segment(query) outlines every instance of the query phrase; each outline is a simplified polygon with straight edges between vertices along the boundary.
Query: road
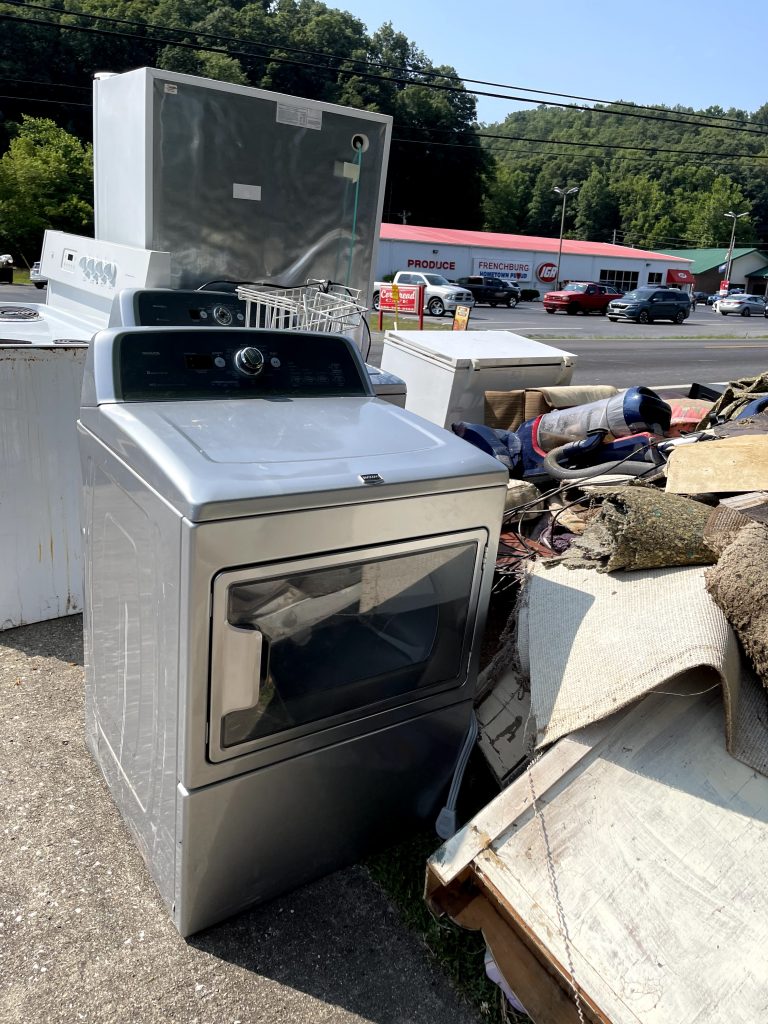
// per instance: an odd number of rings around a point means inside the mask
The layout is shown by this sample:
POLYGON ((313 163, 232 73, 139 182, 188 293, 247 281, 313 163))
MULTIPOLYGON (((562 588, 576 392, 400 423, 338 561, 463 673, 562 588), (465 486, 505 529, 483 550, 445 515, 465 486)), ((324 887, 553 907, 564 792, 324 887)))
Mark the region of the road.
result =
MULTIPOLYGON (((578 355, 573 383, 603 383, 621 387, 714 382, 757 374, 768 369, 768 320, 762 317, 722 317, 701 305, 682 326, 665 323, 646 325, 613 323, 598 315, 583 316, 547 315, 541 303, 522 303, 515 309, 478 307, 472 310, 470 330, 509 330, 578 355)), ((375 335, 370 362, 378 363, 381 355, 382 338, 375 335)), ((447 317, 442 321, 425 317, 425 326, 443 325, 449 330, 451 321, 447 317)), ((416 329, 416 320, 412 318, 400 328, 416 329)))
MULTIPOLYGON (((573 383, 603 383, 618 386, 706 383, 759 374, 768 368, 768 321, 764 318, 722 317, 701 305, 682 326, 662 323, 648 325, 614 324, 600 316, 547 315, 540 303, 522 303, 515 309, 478 307, 472 310, 470 330, 510 330, 536 340, 561 348, 578 355, 573 383)), ((47 292, 28 285, 2 285, 0 289, 0 304, 44 302, 47 292)), ((383 337, 374 333, 372 349, 368 361, 378 365, 381 357, 383 337)), ((451 318, 428 318, 424 321, 429 327, 451 328, 451 318)), ((401 325, 404 329, 417 329, 416 319, 403 317, 401 325)), ((376 318, 373 314, 371 321, 374 328, 376 318)))

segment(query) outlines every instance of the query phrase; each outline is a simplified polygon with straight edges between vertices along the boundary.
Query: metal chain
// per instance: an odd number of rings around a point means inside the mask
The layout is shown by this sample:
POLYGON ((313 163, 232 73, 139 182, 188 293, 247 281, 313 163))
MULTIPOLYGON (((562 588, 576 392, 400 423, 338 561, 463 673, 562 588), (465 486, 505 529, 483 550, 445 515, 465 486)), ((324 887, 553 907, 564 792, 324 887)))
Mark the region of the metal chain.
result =
POLYGON ((538 819, 545 847, 548 877, 560 927, 565 946, 570 985, 581 1024, 586 1024, 578 982, 576 978, 571 949, 571 943, 554 869, 554 862, 544 816, 539 809, 533 780, 532 769, 542 757, 541 753, 528 764, 527 773, 531 795, 534 817, 538 819))

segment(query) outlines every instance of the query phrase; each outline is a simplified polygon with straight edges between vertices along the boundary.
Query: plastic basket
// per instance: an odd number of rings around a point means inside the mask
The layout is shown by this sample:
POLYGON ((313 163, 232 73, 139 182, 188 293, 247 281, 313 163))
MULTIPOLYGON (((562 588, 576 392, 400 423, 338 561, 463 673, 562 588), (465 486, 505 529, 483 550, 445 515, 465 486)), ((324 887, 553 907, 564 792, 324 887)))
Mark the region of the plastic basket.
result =
POLYGON ((322 282, 291 288, 255 288, 241 285, 237 289, 237 296, 246 303, 246 326, 269 329, 314 331, 327 333, 354 329, 360 326, 367 308, 359 303, 360 290, 322 282))

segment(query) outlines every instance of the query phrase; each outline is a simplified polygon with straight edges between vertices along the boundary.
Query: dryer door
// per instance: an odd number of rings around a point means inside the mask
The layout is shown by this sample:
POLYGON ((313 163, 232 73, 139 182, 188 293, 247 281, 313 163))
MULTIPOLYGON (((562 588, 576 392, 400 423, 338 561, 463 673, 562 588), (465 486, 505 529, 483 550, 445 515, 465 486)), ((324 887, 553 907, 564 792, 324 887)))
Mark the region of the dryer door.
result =
POLYGON ((219 574, 214 583, 209 736, 209 758, 221 761, 298 735, 367 715, 466 682, 486 535, 485 530, 475 531, 219 574))

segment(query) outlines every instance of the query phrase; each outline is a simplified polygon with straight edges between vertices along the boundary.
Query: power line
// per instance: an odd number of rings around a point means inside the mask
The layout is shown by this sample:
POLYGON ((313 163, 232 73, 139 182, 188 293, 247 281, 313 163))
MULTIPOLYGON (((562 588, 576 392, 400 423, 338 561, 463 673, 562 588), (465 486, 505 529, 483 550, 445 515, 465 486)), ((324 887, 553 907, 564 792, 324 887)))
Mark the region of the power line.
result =
POLYGON ((0 96, 0 99, 43 104, 55 105, 67 107, 78 107, 91 108, 93 103, 85 103, 69 100, 58 100, 5 94, 0 96))
MULTIPOLYGON (((54 83, 50 81, 32 80, 18 79, 14 78, 0 77, 0 81, 7 83, 22 85, 34 85, 48 87, 73 89, 90 93, 92 91, 91 87, 64 83, 54 83)), ((3 0, 3 2, 8 2, 8 0, 3 0)))
MULTIPOLYGON (((465 78, 457 74, 456 78, 459 82, 489 86, 494 88, 515 89, 541 96, 554 96, 599 104, 631 106, 639 110, 646 110, 667 115, 673 111, 667 108, 619 100, 609 100, 490 81, 465 78)), ((177 28, 87 12, 67 11, 68 14, 113 24, 124 24, 129 26, 170 31, 215 40, 231 41, 240 45, 244 42, 265 48, 271 45, 248 39, 222 34, 213 34, 189 27, 177 28)), ((335 58, 357 64, 361 63, 379 68, 434 78, 451 77, 429 69, 414 69, 379 61, 370 61, 287 45, 279 44, 278 49, 304 55, 335 58)), ((701 112, 676 111, 684 116, 719 120, 740 125, 756 125, 768 128, 768 124, 730 117, 726 115, 712 115, 701 112)), ((25 0, 4 0, 9 4, 17 7, 60 14, 65 13, 58 8, 40 4, 29 3, 25 0)), ((676 122, 698 127, 718 127, 715 125, 700 125, 695 122, 676 122)), ((758 134, 766 134, 749 128, 743 129, 758 134)), ((538 102, 527 99, 522 102, 538 102)), ((661 120, 670 120, 666 116, 661 120)))
MULTIPOLYGON (((208 47, 173 39, 141 36, 78 25, 66 25, 37 18, 22 18, 0 13, 0 18, 14 22, 29 25, 40 25, 64 31, 71 31, 105 36, 113 38, 140 39, 144 42, 167 45, 204 52, 219 53, 232 57, 259 58, 272 63, 303 67, 328 73, 332 71, 336 74, 393 84, 417 85, 438 91, 479 96, 537 105, 540 101, 527 97, 432 83, 416 81, 412 78, 389 77, 356 70, 349 70, 273 56, 267 56, 221 47, 208 47)), ((550 106, 618 117, 630 117, 698 128, 749 133, 766 137, 765 133, 758 128, 706 125, 667 116, 659 116, 626 110, 620 111, 550 101, 550 106)), ((109 18, 82 12, 63 12, 58 9, 25 3, 20 0, 5 0, 15 6, 32 10, 41 10, 124 24, 143 29, 159 28, 149 23, 109 18)), ((193 35, 208 35, 191 28, 171 28, 166 26, 161 30, 193 35)), ((400 69, 411 75, 443 77, 438 72, 400 69)), ((352 58, 324 54, 323 56, 351 63, 363 63, 352 58)), ((222 38, 236 39, 235 37, 211 36, 215 39, 222 38)), ((266 45, 255 41, 250 44, 263 47, 266 45)), ((277 47, 282 50, 296 49, 282 46, 277 47)), ((243 40, 237 40, 238 44, 242 46, 243 40)), ((512 86, 501 86, 506 89, 512 86)), ((457 75, 457 81, 462 81, 457 75)))
MULTIPOLYGON (((705 156, 712 159, 728 162, 744 158, 755 159, 768 159, 768 154, 726 154, 694 150, 687 151, 666 147, 651 146, 647 147, 622 144, 577 142, 573 140, 544 139, 521 136, 511 136, 483 133, 478 133, 476 139, 490 138, 498 141, 517 142, 531 142, 546 146, 552 145, 603 150, 621 150, 641 153, 646 155, 634 159, 655 160, 655 154, 670 154, 688 157, 698 157, 705 156)), ((69 100, 58 100, 36 97, 0 94, 0 99, 52 105, 90 108, 93 104, 69 100)), ((394 136, 392 141, 407 144, 453 148, 477 149, 477 142, 464 143, 450 142, 441 142, 436 140, 412 139, 394 136)), ((527 154, 546 154, 546 149, 527 148, 523 151, 527 154)), ((47 84, 45 83, 27 82, 26 84, 47 84)), ((71 88, 85 89, 85 87, 71 86, 71 88)), ((22 81, 10 79, 1 79, 5 81, 22 81)))
MULTIPOLYGON (((750 154, 746 153, 728 154, 696 150, 683 150, 652 145, 648 146, 635 146, 624 144, 594 143, 552 139, 544 139, 510 136, 481 134, 478 138, 489 138, 511 142, 534 142, 540 144, 604 150, 612 150, 635 151, 645 153, 663 153, 689 157, 705 157, 725 160, 748 159, 768 160, 768 152, 761 154, 750 154)), ((456 143, 431 140, 398 138, 392 140, 421 146, 443 146, 472 149, 477 147, 470 143, 456 143)))

